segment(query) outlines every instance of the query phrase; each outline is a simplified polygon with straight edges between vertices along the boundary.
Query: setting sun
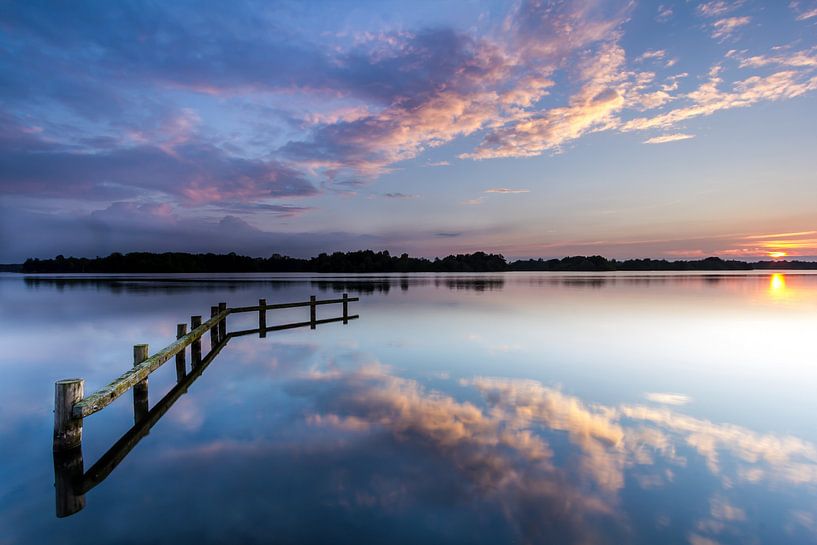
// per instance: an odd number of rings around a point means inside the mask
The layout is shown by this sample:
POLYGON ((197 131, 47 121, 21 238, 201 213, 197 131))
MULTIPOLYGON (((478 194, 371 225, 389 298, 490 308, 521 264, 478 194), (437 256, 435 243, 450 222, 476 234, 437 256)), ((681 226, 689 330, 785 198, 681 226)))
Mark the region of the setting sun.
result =
POLYGON ((786 257, 788 253, 781 251, 774 251, 768 253, 768 256, 772 258, 779 258, 786 257))

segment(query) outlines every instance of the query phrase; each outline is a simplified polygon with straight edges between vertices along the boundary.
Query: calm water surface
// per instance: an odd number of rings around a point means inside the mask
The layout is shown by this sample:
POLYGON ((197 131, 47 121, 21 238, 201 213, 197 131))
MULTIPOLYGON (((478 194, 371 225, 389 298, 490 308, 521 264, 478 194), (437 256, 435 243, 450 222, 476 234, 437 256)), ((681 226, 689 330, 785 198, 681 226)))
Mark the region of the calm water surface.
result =
MULTIPOLYGON (((817 543, 817 274, 571 275, 513 273, 504 275, 330 276, 175 276, 98 278, 0 277, 0 544, 83 543, 342 543, 779 544, 817 543), (51 441, 54 380, 83 376, 89 393, 131 367, 132 344, 149 343, 155 351, 173 341, 177 324, 221 301, 236 306, 335 296, 345 291, 362 299, 350 307, 361 319, 349 323, 235 338, 105 481, 86 494, 86 507, 73 516, 56 519, 51 441)), ((83 451, 86 470, 134 423, 129 393, 85 421, 83 451)), ((176 382, 172 361, 150 377, 151 402, 157 402, 176 382)), ((268 325, 306 319, 306 309, 269 312, 268 325)), ((228 318, 228 330, 258 327, 253 313, 228 318)), ((333 317, 340 308, 320 307, 318 318, 333 317)))

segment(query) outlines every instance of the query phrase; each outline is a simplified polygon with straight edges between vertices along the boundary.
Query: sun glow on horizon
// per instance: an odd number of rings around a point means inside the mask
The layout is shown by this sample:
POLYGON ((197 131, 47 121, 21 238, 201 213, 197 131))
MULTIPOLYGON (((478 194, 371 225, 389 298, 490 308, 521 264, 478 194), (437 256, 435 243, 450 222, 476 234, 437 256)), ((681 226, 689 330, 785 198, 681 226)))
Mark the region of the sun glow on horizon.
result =
POLYGON ((781 251, 771 251, 773 252, 768 252, 768 256, 774 259, 786 257, 788 255, 787 252, 781 251))

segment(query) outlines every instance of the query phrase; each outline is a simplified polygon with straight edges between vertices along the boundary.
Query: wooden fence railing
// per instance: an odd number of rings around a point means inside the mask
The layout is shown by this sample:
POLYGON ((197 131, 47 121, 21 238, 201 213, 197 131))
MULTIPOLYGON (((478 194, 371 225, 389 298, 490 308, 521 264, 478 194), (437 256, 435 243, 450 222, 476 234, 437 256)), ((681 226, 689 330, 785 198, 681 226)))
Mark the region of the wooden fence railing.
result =
POLYGON ((230 339, 251 334, 265 337, 268 332, 308 326, 313 329, 320 324, 339 322, 347 323, 359 316, 348 314, 348 303, 360 299, 343 294, 343 298, 318 301, 313 295, 307 302, 268 305, 262 298, 257 306, 228 308, 225 302, 211 308, 211 318, 202 324, 201 316, 191 316, 191 331, 187 333, 187 324, 177 324, 177 340, 150 357, 148 344, 134 345, 134 366, 106 386, 87 396, 83 395, 84 379, 57 380, 55 390, 55 413, 53 442, 57 517, 71 516, 85 506, 85 493, 103 481, 211 363, 230 339), (84 418, 104 408, 129 389, 133 389, 134 424, 86 473, 82 453, 82 426, 84 418), (175 355, 177 383, 154 407, 148 407, 148 376, 175 355), (270 326, 266 326, 267 310, 310 307, 309 321, 270 326), (229 314, 258 311, 258 328, 227 333, 225 320, 229 314), (342 317, 317 319, 317 305, 342 304, 342 317), (210 331, 210 351, 202 358, 201 337, 210 331), (190 345, 191 367, 188 373, 185 348, 190 345))
POLYGON ((178 324, 176 341, 149 357, 149 345, 142 344, 134 346, 134 366, 107 385, 87 396, 84 395, 84 380, 80 378, 60 380, 55 383, 55 400, 53 450, 57 452, 77 447, 81 444, 83 419, 103 409, 128 390, 134 389, 134 418, 137 423, 148 411, 148 376, 172 358, 176 357, 177 380, 184 377, 186 365, 185 348, 190 345, 192 370, 201 364, 201 339, 209 330, 211 350, 218 346, 220 341, 227 338, 226 321, 228 315, 249 312, 258 312, 259 329, 233 332, 232 337, 256 333, 263 337, 270 331, 309 326, 313 329, 320 324, 341 321, 345 324, 359 316, 348 314, 348 303, 359 300, 344 293, 342 298, 317 301, 312 295, 310 301, 268 305, 264 299, 259 300, 259 305, 255 306, 228 308, 225 302, 211 308, 211 318, 202 324, 201 316, 191 316, 191 331, 187 333, 187 324, 178 324), (310 316, 309 321, 266 327, 266 311, 309 306, 310 316), (342 304, 342 317, 317 320, 317 305, 342 304))

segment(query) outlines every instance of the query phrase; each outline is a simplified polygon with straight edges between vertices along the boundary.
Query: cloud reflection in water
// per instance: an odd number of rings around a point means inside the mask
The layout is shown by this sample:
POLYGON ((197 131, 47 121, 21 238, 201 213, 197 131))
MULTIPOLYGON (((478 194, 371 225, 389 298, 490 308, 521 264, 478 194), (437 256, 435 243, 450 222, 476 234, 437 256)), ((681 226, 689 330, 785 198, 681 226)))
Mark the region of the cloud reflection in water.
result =
MULTIPOLYGON (((355 437, 385 433, 399 443, 421 448, 442 460, 463 479, 469 493, 498 504, 505 519, 524 543, 558 538, 564 542, 613 543, 633 532, 625 498, 634 495, 628 488, 636 486, 644 491, 658 487, 670 492, 687 473, 707 469, 714 495, 699 502, 711 507, 687 529, 690 543, 718 542, 719 536, 752 535, 738 491, 746 486, 766 487, 779 493, 790 493, 782 485, 801 487, 793 493, 810 493, 817 484, 817 450, 812 444, 794 437, 757 433, 737 425, 719 424, 678 413, 670 409, 627 404, 608 406, 588 403, 535 381, 482 377, 460 381, 460 386, 479 395, 471 401, 460 401, 447 394, 425 388, 417 381, 396 376, 382 365, 372 364, 350 371, 314 372, 292 387, 292 392, 311 398, 315 409, 305 417, 309 425, 355 437)), ((792 520, 803 520, 803 516, 791 513, 792 520)))

